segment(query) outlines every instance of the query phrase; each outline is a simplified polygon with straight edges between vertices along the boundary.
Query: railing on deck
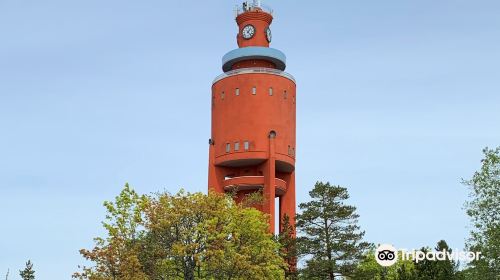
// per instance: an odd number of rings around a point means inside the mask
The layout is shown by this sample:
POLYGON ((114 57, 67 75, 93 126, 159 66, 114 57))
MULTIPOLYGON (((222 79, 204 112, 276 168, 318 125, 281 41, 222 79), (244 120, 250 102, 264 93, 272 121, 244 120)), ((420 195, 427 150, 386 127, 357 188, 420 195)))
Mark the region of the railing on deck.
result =
POLYGON ((260 73, 276 75, 284 77, 291 80, 295 83, 295 78, 290 74, 283 71, 269 68, 242 68, 240 69, 232 70, 224 73, 218 76, 214 79, 213 84, 225 78, 236 75, 245 74, 260 73))
POLYGON ((254 0, 252 1, 244 1, 242 5, 237 5, 235 8, 235 17, 236 17, 241 14, 246 12, 260 10, 268 13, 272 15, 273 15, 273 9, 266 5, 262 5, 260 0, 254 0))

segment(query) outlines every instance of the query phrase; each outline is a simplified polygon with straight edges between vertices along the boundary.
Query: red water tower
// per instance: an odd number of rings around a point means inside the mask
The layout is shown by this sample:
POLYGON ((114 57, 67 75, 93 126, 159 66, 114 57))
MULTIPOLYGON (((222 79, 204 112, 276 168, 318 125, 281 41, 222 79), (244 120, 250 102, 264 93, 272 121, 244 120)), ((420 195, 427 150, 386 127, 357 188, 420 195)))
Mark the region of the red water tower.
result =
POLYGON ((295 186, 296 126, 296 84, 294 78, 284 71, 286 67, 286 56, 280 51, 269 47, 272 37, 270 26, 273 19, 272 10, 262 7, 259 0, 251 3, 246 2, 236 11, 236 19, 239 29, 237 36, 238 48, 228 53, 223 57, 222 66, 223 73, 214 80, 212 87, 212 123, 209 153, 209 189, 220 193, 235 192, 237 201, 243 200, 245 196, 253 192, 263 192, 264 202, 260 210, 270 215, 270 231, 275 233, 275 207, 279 207, 280 225, 284 215, 288 215, 293 224, 296 209, 295 186))

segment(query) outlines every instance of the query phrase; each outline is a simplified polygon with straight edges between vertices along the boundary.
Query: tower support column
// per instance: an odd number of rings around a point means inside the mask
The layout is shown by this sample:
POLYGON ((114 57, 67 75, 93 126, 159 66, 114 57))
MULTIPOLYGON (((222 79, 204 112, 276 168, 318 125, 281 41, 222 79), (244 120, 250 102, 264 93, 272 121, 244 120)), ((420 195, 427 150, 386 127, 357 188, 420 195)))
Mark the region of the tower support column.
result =
POLYGON ((283 220, 286 214, 288 216, 290 221, 290 225, 295 229, 295 220, 296 210, 295 205, 296 205, 295 182, 295 170, 287 177, 287 189, 284 195, 280 199, 280 203, 279 207, 280 211, 280 223, 279 221, 280 228, 280 232, 283 230, 282 225, 283 220))
POLYGON ((214 148, 215 150, 214 144, 212 138, 209 142, 210 146, 209 147, 209 176, 208 181, 209 191, 214 191, 217 193, 224 193, 224 189, 221 182, 220 177, 220 172, 219 168, 216 167, 215 162, 215 153, 214 148))
POLYGON ((269 215, 269 219, 270 227, 269 229, 271 233, 275 234, 275 196, 276 198, 275 190, 276 186, 275 185, 276 179, 275 169, 276 165, 275 150, 275 133, 270 133, 269 140, 269 154, 268 159, 266 163, 265 174, 264 173, 265 179, 264 190, 263 194, 264 198, 264 212, 269 215))

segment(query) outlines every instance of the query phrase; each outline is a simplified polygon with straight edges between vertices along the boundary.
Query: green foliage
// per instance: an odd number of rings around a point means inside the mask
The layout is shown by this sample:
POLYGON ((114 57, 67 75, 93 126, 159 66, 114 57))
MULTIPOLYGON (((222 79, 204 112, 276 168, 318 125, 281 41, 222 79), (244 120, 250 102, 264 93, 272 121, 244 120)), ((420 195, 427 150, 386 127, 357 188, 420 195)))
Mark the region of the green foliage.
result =
POLYGON ((107 238, 101 238, 99 237, 94 239, 96 246, 91 250, 82 249, 80 252, 86 259, 95 263, 95 267, 91 268, 83 267, 82 272, 73 274, 73 278, 82 279, 103 280, 111 279, 134 280, 142 280, 147 279, 146 275, 142 272, 142 266, 139 261, 138 257, 140 250, 139 242, 143 234, 138 231, 139 227, 143 220, 142 214, 146 201, 146 197, 140 196, 126 184, 124 188, 116 198, 114 202, 104 202, 107 213, 103 226, 107 232, 107 238))
POLYGON ((279 244, 281 245, 281 253, 283 258, 287 264, 285 268, 285 279, 294 280, 298 278, 297 267, 298 252, 297 249, 297 240, 295 236, 295 227, 291 224, 289 216, 285 214, 281 222, 282 227, 278 236, 277 236, 279 244))
MULTIPOLYGON (((458 263, 457 263, 453 260, 446 260, 442 261, 437 261, 435 262, 436 268, 437 273, 435 279, 451 280, 456 279, 457 279, 458 263)), ((450 252, 452 252, 445 240, 440 240, 435 248, 435 250, 439 252, 443 251, 452 253, 450 252)))
MULTIPOLYGON (((362 262, 358 266, 352 279, 361 280, 451 280, 474 279, 472 278, 463 278, 462 273, 458 271, 458 265, 453 261, 448 260, 434 261, 425 260, 417 263, 411 260, 403 260, 401 254, 399 254, 397 263, 389 267, 383 267, 378 264, 375 259, 375 251, 373 248, 370 252, 364 255, 362 262)), ((443 239, 437 243, 436 251, 444 251, 451 252, 447 244, 443 239)), ((422 248, 421 251, 426 252, 431 250, 428 248, 422 248)))
MULTIPOLYGON (((424 260, 415 264, 416 279, 423 280, 455 280, 459 279, 458 266, 453 260, 442 260, 436 261, 428 260, 424 260)), ((452 251, 444 240, 442 240, 437 243, 436 251, 441 251, 452 252, 452 251)), ((428 248, 422 248, 421 251, 426 252, 432 251, 428 248)))
POLYGON ((284 264, 278 253, 279 247, 268 232, 268 225, 267 218, 258 210, 251 208, 244 208, 236 204, 231 198, 211 193, 207 196, 202 194, 187 194, 181 193, 175 196, 164 194, 157 199, 150 199, 150 204, 146 209, 147 222, 145 225, 150 237, 154 240, 160 240, 153 252, 155 252, 154 262, 168 264, 164 269, 159 268, 149 276, 155 277, 164 276, 168 279, 198 279, 282 279, 282 268, 284 264))
POLYGON ((358 263, 362 258, 364 252, 369 248, 369 244, 361 241, 364 235, 357 224, 359 215, 355 213, 356 209, 354 206, 346 205, 345 202, 349 197, 347 189, 339 186, 333 186, 328 183, 317 182, 313 190, 309 193, 312 199, 310 202, 300 204, 301 214, 297 215, 297 229, 301 235, 298 239, 300 251, 306 258, 306 265, 301 272, 303 279, 334 279, 340 275, 347 276, 351 275, 354 271, 358 263))
MULTIPOLYGON (((35 272, 33 269, 33 265, 29 259, 27 263, 26 261, 26 265, 25 269, 20 271, 20 275, 23 280, 34 280, 35 278, 35 272)), ((6 277, 7 278, 8 276, 8 272, 6 277)))
POLYGON ((356 268, 351 279, 360 280, 415 280, 414 262, 407 260, 402 260, 401 256, 399 256, 399 260, 395 265, 388 267, 383 267, 379 265, 376 261, 375 256, 375 249, 372 245, 370 249, 365 255, 364 253, 362 260, 356 268))
POLYGON ((230 197, 216 194, 203 195, 199 193, 191 194, 182 191, 176 195, 162 193, 152 196, 138 196, 127 184, 114 203, 105 202, 108 213, 104 226, 107 230, 108 237, 96 239, 96 246, 92 251, 82 250, 83 256, 97 264, 91 268, 84 268, 83 273, 76 273, 74 277, 80 279, 106 280, 111 279, 167 279, 171 280, 184 279, 188 280, 201 279, 247 279, 284 279, 284 271, 285 264, 279 253, 279 245, 268 232, 268 218, 258 210, 237 205, 230 197))
POLYGON ((467 272, 473 279, 498 280, 500 273, 500 147, 493 150, 486 148, 483 150, 484 156, 482 163, 481 169, 474 174, 471 180, 463 182, 470 187, 470 193, 471 201, 466 203, 466 207, 467 213, 470 217, 474 228, 468 241, 467 246, 470 251, 481 252, 481 258, 472 262, 470 268, 467 272))
MULTIPOLYGON (((265 200, 263 194, 261 189, 260 191, 252 192, 248 194, 247 193, 241 203, 243 207, 252 207, 256 208, 260 207, 264 204, 265 200)), ((236 192, 230 195, 234 198, 236 198, 236 192)), ((236 189, 233 190, 236 191, 236 189)))

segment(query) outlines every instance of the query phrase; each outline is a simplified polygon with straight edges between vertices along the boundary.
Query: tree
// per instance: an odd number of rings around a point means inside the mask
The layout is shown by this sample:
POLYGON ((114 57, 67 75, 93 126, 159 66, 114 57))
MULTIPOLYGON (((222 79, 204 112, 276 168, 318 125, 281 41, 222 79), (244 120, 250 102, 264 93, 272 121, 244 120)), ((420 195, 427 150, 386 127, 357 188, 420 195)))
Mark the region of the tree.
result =
POLYGON ((328 183, 317 182, 313 190, 309 193, 312 199, 310 202, 300 204, 299 207, 303 212, 297 216, 297 229, 301 235, 298 239, 301 253, 307 257, 306 265, 301 273, 305 279, 328 279, 332 280, 339 276, 348 276, 352 275, 358 263, 362 258, 364 252, 369 248, 369 244, 361 241, 364 235, 357 224, 359 216, 356 212, 356 207, 344 204, 349 197, 347 189, 339 186, 333 186, 328 183))
MULTIPOLYGON (((452 260, 427 260, 419 261, 418 263, 413 260, 407 259, 403 260, 402 255, 399 255, 398 261, 393 265, 389 267, 382 267, 376 262, 373 247, 370 252, 366 254, 361 262, 358 266, 352 279, 361 280, 449 280, 474 279, 472 278, 463 278, 463 273, 458 271, 458 265, 452 260)), ((451 252, 447 244, 443 239, 437 243, 435 250, 438 252, 451 252)), ((432 249, 423 247, 420 251, 427 253, 432 249)))
MULTIPOLYGON (((433 277, 437 274, 436 270, 435 261, 425 259, 423 260, 422 260, 417 263, 415 261, 415 266, 416 278, 420 280, 433 280, 433 277)), ((431 249, 427 247, 421 247, 420 251, 425 253, 426 254, 431 251, 431 249)))
POLYGON ((297 246, 297 241, 295 235, 296 232, 294 226, 290 222, 290 217, 285 214, 282 219, 282 227, 278 236, 278 241, 281 246, 281 250, 282 256, 286 263, 285 272, 285 279, 293 280, 297 279, 298 275, 297 270, 297 261, 298 257, 297 246))
POLYGON ((186 194, 182 192, 173 196, 166 193, 154 198, 149 198, 149 203, 145 209, 146 219, 145 227, 149 238, 155 241, 150 243, 143 252, 153 252, 153 256, 144 256, 144 259, 149 259, 149 268, 155 268, 154 273, 148 274, 152 279, 259 279, 284 279, 283 269, 285 265, 279 253, 279 245, 268 231, 268 218, 258 210, 237 205, 230 197, 213 193, 208 195, 198 194, 186 194))
POLYGON ((35 272, 33 269, 33 265, 29 259, 26 263, 26 265, 25 269, 20 271, 20 275, 23 280, 34 280, 35 278, 35 272))
POLYGON ((147 279, 138 258, 140 248, 138 244, 143 234, 138 229, 142 221, 143 211, 146 197, 139 196, 127 183, 119 195, 115 198, 115 202, 105 201, 104 205, 107 211, 106 220, 102 223, 107 233, 107 238, 98 237, 94 239, 96 246, 91 250, 82 249, 80 252, 86 259, 95 263, 93 268, 83 267, 83 271, 73 275, 73 278, 81 279, 100 280, 109 280, 113 279, 128 280, 143 280, 147 279))
POLYGON ((375 248, 372 246, 368 252, 364 254, 362 260, 357 266, 355 271, 350 279, 361 280, 417 280, 414 275, 415 274, 414 267, 414 263, 410 260, 402 260, 400 255, 397 262, 393 266, 387 267, 383 267, 376 262, 375 255, 375 248))
POLYGON ((481 169, 474 174, 471 180, 463 182, 470 188, 470 193, 471 201, 467 202, 465 206, 467 213, 471 219, 473 226, 470 238, 467 243, 467 247, 470 251, 477 252, 481 252, 481 259, 472 261, 471 265, 471 270, 467 273, 478 280, 497 280, 500 273, 500 147, 493 150, 486 148, 483 150, 484 156, 482 163, 481 169))
POLYGON ((118 279, 123 280, 162 279, 175 280, 214 279, 254 280, 261 279, 280 280, 284 279, 283 271, 285 264, 279 253, 280 247, 278 243, 268 231, 268 217, 258 210, 237 205, 230 197, 211 193, 207 195, 199 193, 192 194, 181 191, 176 195, 163 193, 147 196, 138 196, 127 184, 114 203, 105 202, 108 213, 104 225, 107 230, 107 238, 96 238, 96 246, 93 250, 81 250, 84 257, 95 263, 94 267, 84 268, 82 273, 76 273, 74 277, 80 279, 105 280, 118 279))
POLYGON ((399 263, 397 263, 396 270, 397 275, 396 279, 399 280, 416 280, 415 276, 414 265, 412 262, 407 260, 408 261, 399 261, 399 263))
MULTIPOLYGON (((445 259, 447 260, 441 260, 435 261, 436 270, 436 274, 434 279, 439 280, 453 280, 458 279, 457 275, 458 269, 458 264, 453 260, 445 259)), ((445 240, 440 240, 435 248, 438 253, 443 251, 451 253, 452 252, 445 240)))
MULTIPOLYGON (((455 261, 446 259, 447 260, 425 260, 415 263, 415 270, 417 279, 426 280, 453 280, 460 279, 458 275, 458 266, 455 261)), ((440 240, 437 244, 434 251, 441 252, 443 251, 452 253, 452 251, 444 240, 440 240)), ((420 250, 426 253, 432 250, 429 248, 423 248, 420 250)))

